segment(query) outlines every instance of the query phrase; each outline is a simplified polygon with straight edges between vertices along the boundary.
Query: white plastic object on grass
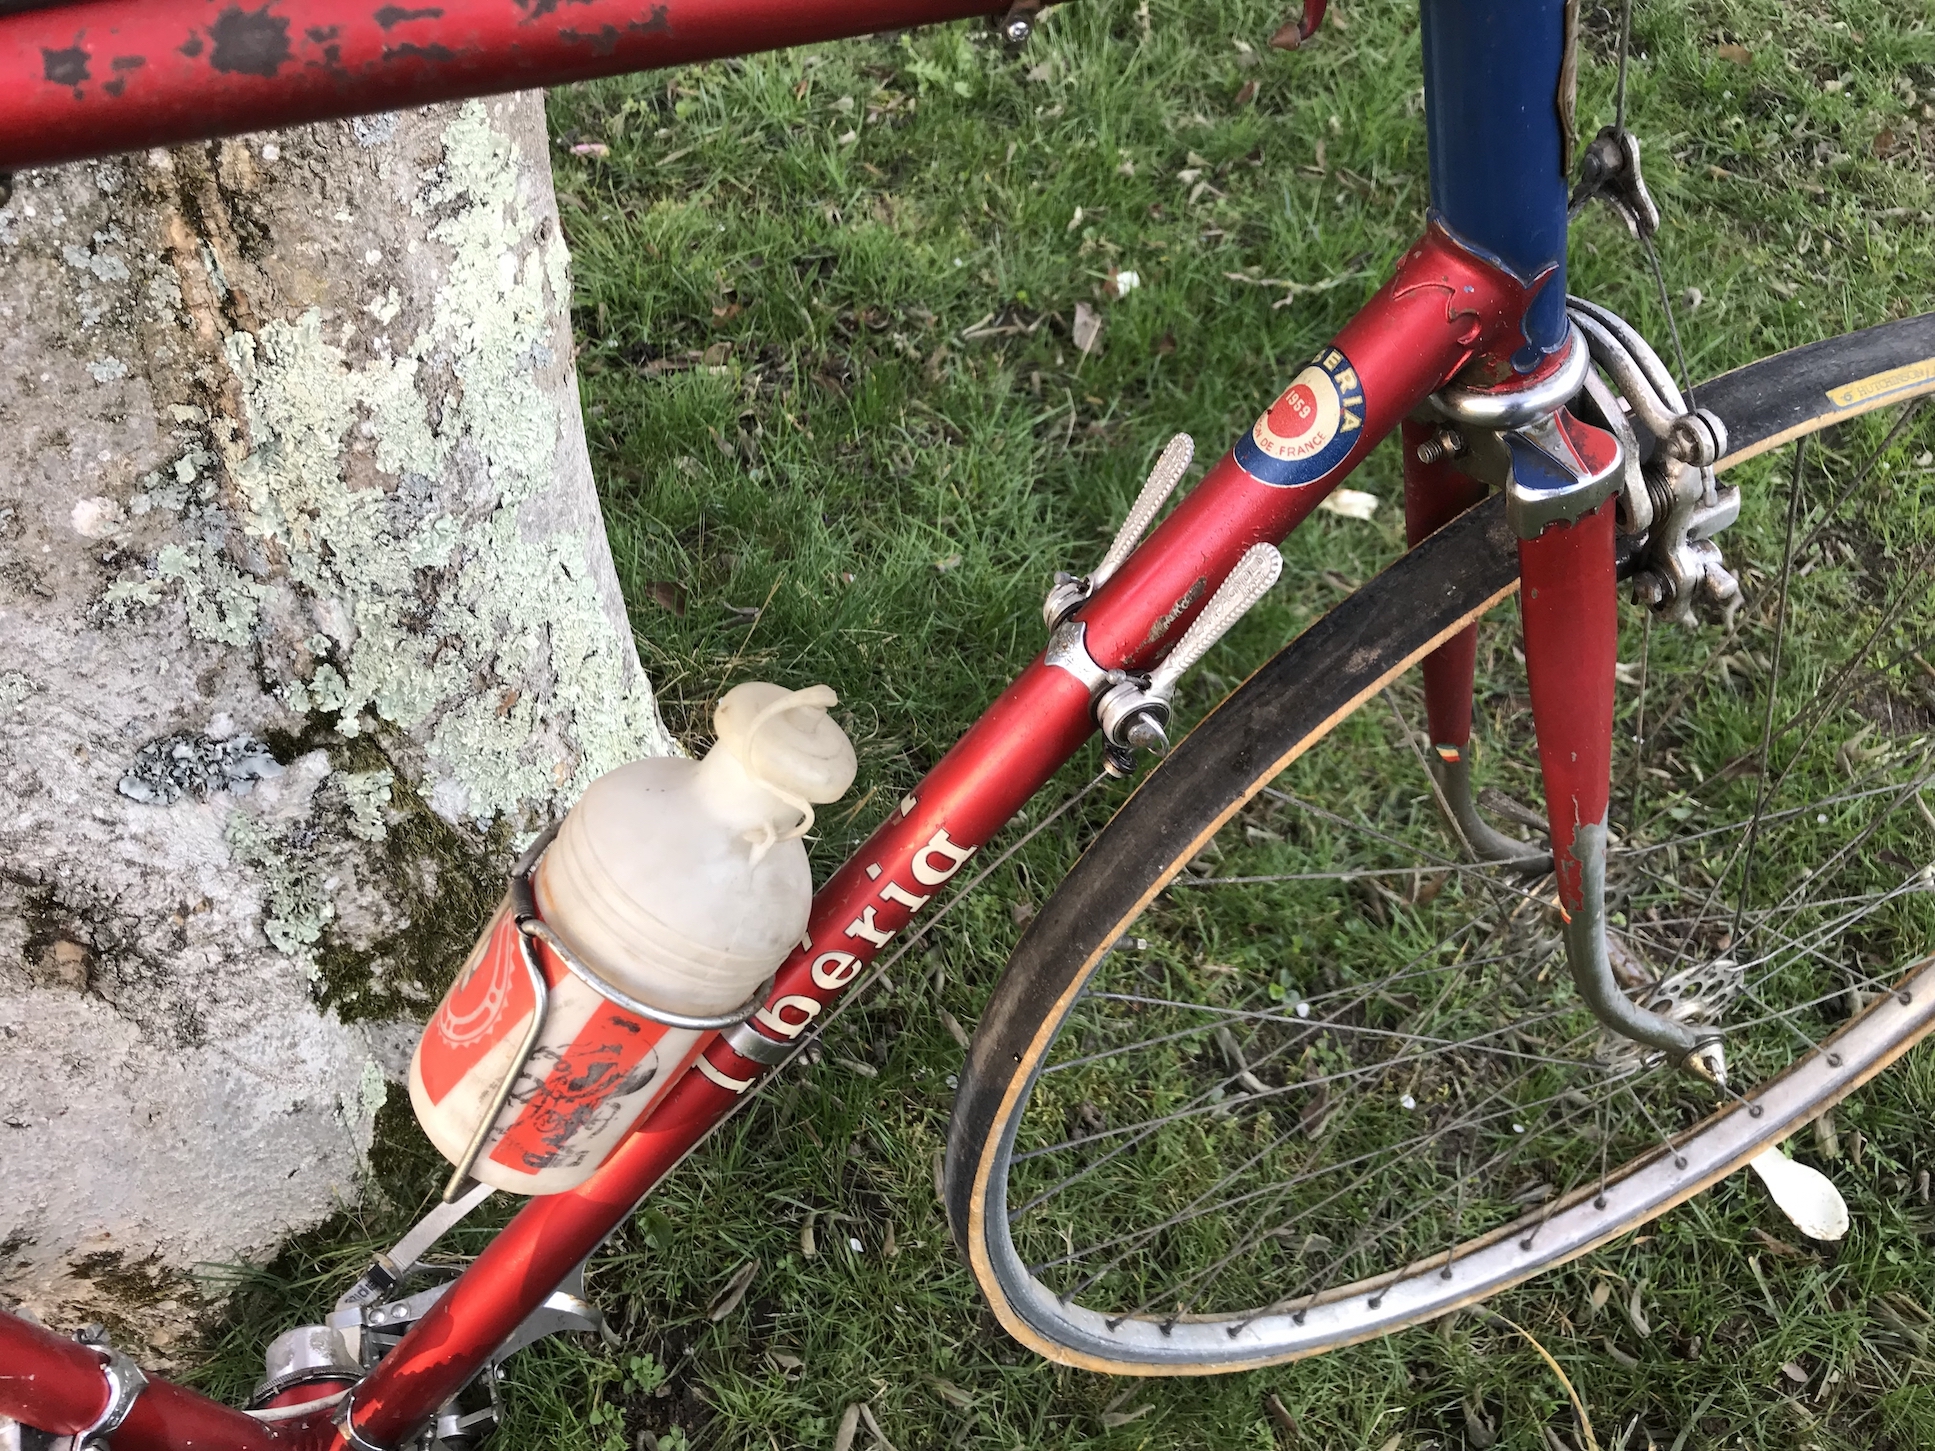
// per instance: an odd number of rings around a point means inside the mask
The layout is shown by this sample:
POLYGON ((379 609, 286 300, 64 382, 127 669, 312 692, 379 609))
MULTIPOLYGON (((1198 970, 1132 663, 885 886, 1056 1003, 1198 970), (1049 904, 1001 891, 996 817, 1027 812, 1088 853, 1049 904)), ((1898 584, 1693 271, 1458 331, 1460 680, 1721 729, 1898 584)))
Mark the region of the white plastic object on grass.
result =
POLYGON ((1779 1207, 1802 1233, 1816 1240, 1828 1241, 1841 1239, 1849 1228, 1850 1218, 1846 1203, 1835 1185, 1822 1172, 1788 1158, 1774 1145, 1749 1162, 1752 1169, 1756 1172, 1779 1207))
POLYGON ((1338 487, 1321 500, 1317 506, 1319 510, 1353 520, 1366 521, 1373 517, 1379 504, 1377 496, 1368 492, 1338 487))
MULTIPOLYGON (((744 683, 724 695, 714 716, 718 744, 700 761, 670 756, 631 762, 595 780, 568 815, 534 871, 534 899, 541 923, 593 974, 635 1001, 689 1017, 716 1017, 741 1005, 800 941, 808 924, 813 883, 802 838, 812 825, 815 805, 837 800, 855 777, 856 753, 827 710, 838 697, 825 685, 794 692, 768 683, 744 683)), ((534 950, 547 983, 548 1003, 537 1041, 470 1169, 472 1178, 526 1195, 562 1192, 589 1177, 690 1061, 705 1034, 642 1020, 566 969, 547 943, 522 943, 506 902, 427 1026, 412 1063, 409 1089, 419 1121, 442 1154, 460 1164, 527 1034, 535 1004, 521 948, 534 950)))

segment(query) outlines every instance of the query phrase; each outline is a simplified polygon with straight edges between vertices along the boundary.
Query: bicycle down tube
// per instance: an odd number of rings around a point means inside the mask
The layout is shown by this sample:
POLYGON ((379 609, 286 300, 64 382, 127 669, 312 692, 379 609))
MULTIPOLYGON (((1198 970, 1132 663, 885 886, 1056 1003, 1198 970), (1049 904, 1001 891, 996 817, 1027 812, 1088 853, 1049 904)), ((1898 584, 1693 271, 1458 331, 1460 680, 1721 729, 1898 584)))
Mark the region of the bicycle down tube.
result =
MULTIPOLYGON (((1147 670, 1173 644, 1248 547, 1285 538, 1374 446, 1455 375, 1509 388, 1549 376, 1562 360, 1564 188, 1557 143, 1564 0, 1507 4, 1425 0, 1425 66, 1437 216, 1381 288, 1115 574, 1074 616, 1081 649, 1038 656, 816 896, 809 928, 752 1023, 710 1044, 696 1065, 590 1180, 573 1192, 531 1200, 340 1406, 268 1425, 168 1386, 177 1414, 130 1417, 114 1436, 121 1451, 198 1446, 398 1447, 417 1434, 563 1279, 776 1063, 1093 732, 1097 682, 1111 670, 1147 670), (1473 137, 1492 152, 1466 159, 1502 179, 1491 199, 1436 177, 1473 137), (1536 166, 1539 184, 1518 189, 1518 167, 1536 166), (1496 72, 1517 66, 1517 87, 1500 87, 1496 72)), ((0 1361, 51 1368, 34 1390, 0 1379, 0 1412, 37 1426, 90 1427, 102 1413, 103 1383, 78 1374, 70 1342, 56 1355, 45 1332, 0 1315, 0 1361)), ((801 22, 758 28, 777 6, 680 3, 649 7, 652 15, 704 14, 721 37, 730 11, 762 45, 785 43, 988 10, 988 5, 852 4, 820 32, 801 22)), ((213 16, 199 0, 97 1, 0 20, 0 64, 17 68, 23 27, 93 37, 137 17, 213 16)), ((466 76, 480 87, 568 78, 496 52, 468 53, 466 76)), ((263 113, 218 109, 210 126, 277 123, 319 113, 278 111, 262 99, 263 113)), ((558 11, 568 25, 641 8, 599 0, 558 11)), ((424 92, 386 93, 381 82, 347 92, 362 107, 422 99, 424 92)), ((129 145, 138 128, 122 119, 86 133, 87 145, 129 145)), ((696 51, 630 52, 606 71, 694 58, 696 51)), ((453 17, 506 9, 510 0, 446 5, 453 17)), ((27 105, 16 96, 0 102, 0 134, 14 134, 5 108, 27 105)), ((78 84, 80 112, 100 98, 78 84)))

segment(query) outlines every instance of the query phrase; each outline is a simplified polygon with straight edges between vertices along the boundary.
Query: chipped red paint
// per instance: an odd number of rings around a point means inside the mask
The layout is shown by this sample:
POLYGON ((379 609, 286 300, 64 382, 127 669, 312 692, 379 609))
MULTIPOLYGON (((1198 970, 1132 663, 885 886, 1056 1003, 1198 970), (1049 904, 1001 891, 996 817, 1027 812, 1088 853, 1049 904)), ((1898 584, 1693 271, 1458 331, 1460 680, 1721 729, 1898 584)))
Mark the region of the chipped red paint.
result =
POLYGON ((446 0, 433 4, 345 4, 338 0, 84 0, 0 16, 0 172, 216 136, 736 55, 1004 11, 1002 0, 446 0))

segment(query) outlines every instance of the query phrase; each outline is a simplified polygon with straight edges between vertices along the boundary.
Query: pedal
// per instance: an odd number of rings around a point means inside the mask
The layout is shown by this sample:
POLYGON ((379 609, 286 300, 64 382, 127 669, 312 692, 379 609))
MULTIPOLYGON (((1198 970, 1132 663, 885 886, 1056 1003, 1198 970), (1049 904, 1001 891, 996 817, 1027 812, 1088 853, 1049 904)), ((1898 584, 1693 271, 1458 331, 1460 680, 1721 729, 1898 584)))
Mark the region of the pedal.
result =
POLYGON ((1275 584, 1282 571, 1282 556, 1273 544, 1259 543, 1246 551, 1174 648, 1145 681, 1125 676, 1102 694, 1095 705, 1098 721, 1109 745, 1123 751, 1146 750, 1160 757, 1169 749, 1166 731, 1172 699, 1182 676, 1209 651, 1275 584))
POLYGON ((1160 510, 1188 470, 1193 459, 1194 445, 1190 435, 1179 433, 1170 438, 1099 566, 1086 578, 1059 571, 1043 605, 1043 619, 1051 633, 1112 576, 1135 549, 1160 510))

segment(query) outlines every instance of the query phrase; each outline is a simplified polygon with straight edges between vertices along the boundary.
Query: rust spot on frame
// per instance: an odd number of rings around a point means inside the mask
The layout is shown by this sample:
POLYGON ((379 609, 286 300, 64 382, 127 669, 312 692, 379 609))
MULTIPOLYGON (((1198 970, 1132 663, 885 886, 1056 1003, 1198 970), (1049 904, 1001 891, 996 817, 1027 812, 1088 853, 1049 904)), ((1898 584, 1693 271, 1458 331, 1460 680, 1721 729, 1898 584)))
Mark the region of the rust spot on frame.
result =
POLYGON ((435 43, 422 45, 406 42, 384 47, 383 56, 385 61, 409 58, 415 58, 437 63, 453 61, 457 58, 455 52, 448 47, 435 43))
POLYGON ((78 88, 90 78, 90 55, 81 45, 60 49, 42 48, 44 78, 50 83, 78 88))
POLYGON ((232 4, 216 20, 208 32, 213 45, 210 61, 215 70, 228 74, 242 74, 272 79, 292 56, 288 20, 271 14, 269 4, 251 12, 232 4))
POLYGON ((390 3, 375 11, 373 19, 385 32, 402 23, 416 20, 442 18, 444 11, 441 7, 428 7, 416 9, 409 9, 390 3))

